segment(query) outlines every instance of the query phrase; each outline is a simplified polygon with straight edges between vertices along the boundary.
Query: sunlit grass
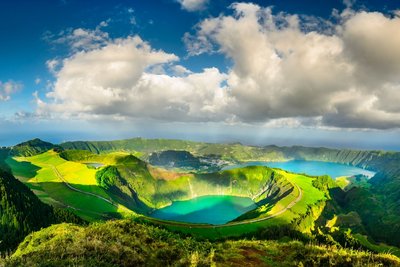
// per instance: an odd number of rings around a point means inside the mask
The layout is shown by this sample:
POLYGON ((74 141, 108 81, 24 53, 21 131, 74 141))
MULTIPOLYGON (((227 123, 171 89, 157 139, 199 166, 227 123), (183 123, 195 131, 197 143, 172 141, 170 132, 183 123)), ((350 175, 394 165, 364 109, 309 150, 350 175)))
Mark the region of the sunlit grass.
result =
MULTIPOLYGON (((70 208, 87 219, 92 220, 111 218, 112 214, 118 213, 125 216, 132 214, 132 211, 119 204, 113 205, 97 197, 88 195, 72 190, 65 185, 53 168, 57 169, 65 181, 75 188, 83 191, 92 193, 107 199, 111 199, 105 190, 98 186, 95 177, 96 170, 89 168, 84 164, 75 162, 67 161, 59 157, 57 153, 53 151, 49 151, 45 153, 31 157, 20 157, 9 160, 13 173, 17 176, 28 176, 23 180, 37 195, 43 202, 59 206, 70 208)), ((109 159, 116 157, 110 156, 109 159)))

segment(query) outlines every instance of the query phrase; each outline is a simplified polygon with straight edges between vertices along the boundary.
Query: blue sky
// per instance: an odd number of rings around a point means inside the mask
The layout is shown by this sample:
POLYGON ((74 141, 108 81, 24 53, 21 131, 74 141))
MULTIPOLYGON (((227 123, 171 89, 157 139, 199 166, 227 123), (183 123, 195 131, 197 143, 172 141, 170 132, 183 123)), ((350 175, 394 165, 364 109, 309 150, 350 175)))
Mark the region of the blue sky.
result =
POLYGON ((250 144, 305 145, 400 150, 400 51, 400 6, 393 1, 271 1, 155 0, 141 1, 15 0, 0 3, 0 137, 0 145, 11 145, 30 138, 38 137, 55 142, 71 140, 104 140, 140 136, 154 138, 158 137, 179 138, 208 141, 238 141, 250 144))

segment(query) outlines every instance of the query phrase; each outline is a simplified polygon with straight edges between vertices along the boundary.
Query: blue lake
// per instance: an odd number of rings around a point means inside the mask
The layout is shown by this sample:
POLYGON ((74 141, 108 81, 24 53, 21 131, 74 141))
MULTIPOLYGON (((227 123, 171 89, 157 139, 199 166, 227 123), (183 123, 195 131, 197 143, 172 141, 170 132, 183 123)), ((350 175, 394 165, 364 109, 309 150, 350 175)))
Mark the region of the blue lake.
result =
POLYGON ((217 225, 226 223, 257 207, 254 202, 249 198, 232 196, 213 195, 215 196, 203 196, 184 201, 175 201, 170 206, 157 210, 149 216, 156 218, 167 220, 196 223, 205 223, 217 225))
POLYGON ((310 175, 328 175, 335 178, 342 176, 350 176, 362 174, 370 178, 374 176, 375 172, 352 166, 336 163, 316 161, 292 160, 294 161, 280 162, 264 162, 258 161, 252 162, 248 162, 241 164, 226 166, 223 170, 231 169, 236 168, 248 166, 266 166, 274 168, 281 168, 281 169, 296 173, 304 173, 310 175))

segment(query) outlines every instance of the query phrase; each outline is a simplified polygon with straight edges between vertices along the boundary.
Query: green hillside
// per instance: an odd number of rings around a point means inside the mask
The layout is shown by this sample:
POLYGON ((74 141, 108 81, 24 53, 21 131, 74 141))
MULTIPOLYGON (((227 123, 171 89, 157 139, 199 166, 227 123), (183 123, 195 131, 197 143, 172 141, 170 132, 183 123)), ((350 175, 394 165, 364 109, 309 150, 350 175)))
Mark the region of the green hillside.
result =
POLYGON ((241 145, 240 143, 228 144, 222 144, 164 139, 152 139, 135 138, 126 140, 110 141, 82 141, 62 143, 60 146, 68 150, 88 150, 95 153, 100 153, 114 151, 142 152, 145 158, 153 152, 171 150, 184 150, 198 156, 211 155, 215 155, 228 160, 237 161, 261 160, 268 161, 281 161, 295 159, 312 160, 333 162, 347 164, 390 174, 398 172, 400 169, 398 163, 400 159, 400 153, 394 152, 343 149, 315 148, 298 146, 288 147, 268 146, 262 147, 241 145))
POLYGON ((0 170, 0 251, 9 250, 15 248, 20 241, 29 233, 58 222, 80 222, 81 220, 66 210, 56 209, 42 202, 24 185, 7 172, 0 170))
MULTIPOLYGON (((10 169, 17 178, 24 183, 44 202, 58 208, 67 208, 86 220, 99 221, 127 217, 146 224, 163 227, 167 230, 217 242, 222 239, 242 238, 293 239, 339 247, 353 247, 359 249, 400 255, 400 235, 399 188, 398 153, 373 151, 336 150, 323 148, 287 147, 252 147, 239 144, 213 144, 174 140, 149 140, 137 138, 128 140, 105 142, 71 142, 56 146, 39 140, 27 141, 18 150, 0 149, 0 160, 5 168, 10 169), (174 222, 151 218, 152 212, 176 201, 186 200, 208 195, 228 195, 252 198, 258 207, 223 225, 194 224, 174 222), (327 176, 314 177, 261 166, 255 166, 219 171, 224 164, 252 160, 272 160, 302 159, 335 162, 357 166, 377 171, 376 176, 369 180, 364 177, 339 178, 336 182, 327 176), (48 146, 53 148, 48 151, 40 151, 48 146), (160 166, 151 166, 148 161, 160 166)), ((26 234, 30 230, 19 236, 19 240, 26 234)))
POLYGON ((260 160, 271 160, 275 161, 286 160, 282 152, 269 150, 261 147, 244 146, 239 143, 229 144, 219 144, 167 139, 152 139, 134 138, 130 139, 113 141, 86 141, 68 142, 60 144, 61 147, 67 150, 88 150, 94 153, 101 153, 113 151, 141 152, 143 158, 147 159, 151 153, 169 150, 174 150, 187 151, 196 156, 213 155, 223 159, 235 161, 242 161, 251 160, 257 158, 260 160))
POLYGON ((133 138, 119 141, 87 142, 68 142, 60 145, 65 149, 86 149, 98 153, 105 153, 109 151, 135 151, 143 159, 147 159, 152 152, 171 150, 185 150, 198 157, 211 156, 215 158, 232 162, 249 161, 278 161, 295 159, 332 162, 346 164, 372 170, 378 173, 363 185, 363 189, 354 189, 334 201, 341 203, 341 205, 336 205, 342 213, 354 212, 358 213, 365 228, 375 239, 399 246, 400 242, 399 232, 400 220, 400 183, 400 152, 394 152, 341 149, 315 148, 298 146, 288 147, 269 146, 263 147, 244 146, 238 143, 232 144, 217 144, 174 140, 133 138), (386 231, 381 231, 382 227, 386 231))
POLYGON ((31 156, 45 152, 56 147, 54 144, 40 140, 41 139, 35 138, 37 139, 30 140, 16 145, 10 148, 10 155, 17 156, 31 156))
POLYGON ((77 162, 67 161, 60 157, 57 151, 50 150, 50 151, 30 157, 19 157, 9 158, 5 161, 11 168, 14 175, 21 181, 34 191, 37 196, 45 203, 61 208, 69 207, 76 214, 89 221, 116 218, 120 218, 124 216, 130 216, 133 212, 129 210, 119 203, 114 203, 106 191, 98 185, 95 176, 96 170, 77 162))
POLYGON ((400 266, 400 259, 387 254, 374 254, 357 250, 345 249, 337 247, 303 243, 299 241, 280 242, 272 241, 255 240, 249 241, 245 240, 217 242, 199 241, 189 237, 183 237, 158 228, 135 223, 131 221, 126 220, 92 224, 86 227, 67 224, 56 225, 32 234, 21 243, 15 253, 3 261, 8 266, 400 266))

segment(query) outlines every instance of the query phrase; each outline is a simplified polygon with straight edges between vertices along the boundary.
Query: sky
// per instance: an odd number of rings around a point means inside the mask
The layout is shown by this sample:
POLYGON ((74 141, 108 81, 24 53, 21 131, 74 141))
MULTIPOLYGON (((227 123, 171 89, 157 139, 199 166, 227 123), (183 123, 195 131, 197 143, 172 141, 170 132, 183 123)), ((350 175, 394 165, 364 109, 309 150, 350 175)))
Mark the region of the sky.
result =
POLYGON ((139 1, 71 0, 3 0, 0 4, 0 146, 8 146, 36 137, 56 143, 74 140, 107 140, 136 137, 185 139, 214 142, 239 142, 252 145, 297 145, 368 149, 400 150, 400 4, 395 1, 382 1, 276 0, 272 1, 156 0, 139 1))

